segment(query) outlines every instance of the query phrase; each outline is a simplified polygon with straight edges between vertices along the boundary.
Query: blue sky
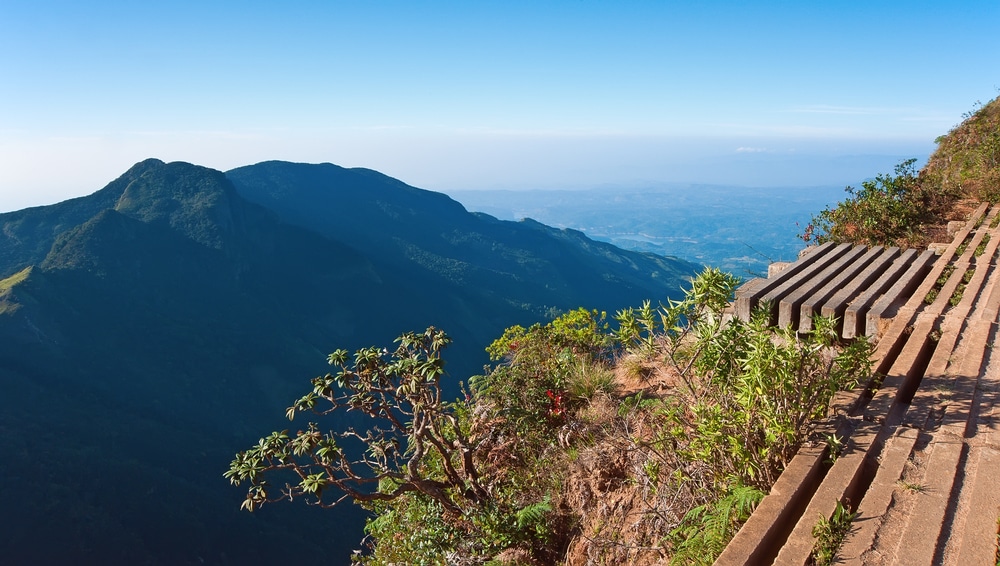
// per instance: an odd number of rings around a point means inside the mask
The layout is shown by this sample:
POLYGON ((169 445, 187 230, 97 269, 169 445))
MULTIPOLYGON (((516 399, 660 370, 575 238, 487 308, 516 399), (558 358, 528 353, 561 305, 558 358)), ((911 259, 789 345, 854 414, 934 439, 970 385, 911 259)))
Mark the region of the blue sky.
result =
POLYGON ((187 161, 223 170, 272 158, 374 168, 428 190, 566 188, 658 182, 690 182, 775 186, 847 184, 883 171, 905 157, 927 157, 935 137, 948 131, 977 102, 997 97, 1000 73, 1000 2, 590 2, 379 2, 64 2, 0 0, 0 211, 45 204, 95 191, 145 157, 187 161))

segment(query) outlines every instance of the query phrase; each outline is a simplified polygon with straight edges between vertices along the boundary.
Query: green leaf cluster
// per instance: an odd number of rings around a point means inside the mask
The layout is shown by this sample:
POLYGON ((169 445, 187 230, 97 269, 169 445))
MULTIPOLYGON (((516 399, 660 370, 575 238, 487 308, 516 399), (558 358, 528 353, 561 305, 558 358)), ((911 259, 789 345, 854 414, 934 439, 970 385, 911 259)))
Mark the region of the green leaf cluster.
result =
POLYGON ((358 349, 351 359, 345 350, 334 351, 327 360, 337 371, 312 379, 313 388, 285 411, 290 420, 303 411, 322 417, 335 413, 359 412, 366 428, 322 432, 314 421, 291 437, 286 429, 261 439, 255 447, 237 454, 225 476, 234 484, 250 483, 243 507, 252 511, 267 502, 304 497, 308 503, 330 508, 347 499, 363 504, 395 498, 406 492, 419 492, 439 503, 449 514, 462 515, 463 509, 487 497, 471 454, 471 444, 452 406, 443 400, 440 381, 445 372, 441 352, 452 340, 443 332, 430 327, 423 333, 406 333, 398 338, 395 351, 374 347, 358 349), (275 472, 294 479, 276 491, 264 478, 265 472, 275 472), (364 446, 361 455, 342 448, 345 442, 364 446), (324 497, 332 486, 337 495, 324 497))
POLYGON ((864 243, 870 245, 897 245, 920 240, 919 228, 927 218, 929 196, 920 184, 915 167, 916 159, 909 159, 897 164, 893 175, 879 174, 875 179, 862 182, 861 188, 847 187, 848 198, 833 207, 828 207, 815 216, 803 235, 803 239, 817 243, 834 242, 864 243))
POLYGON ((850 532, 852 524, 857 515, 851 511, 849 507, 838 501, 830 518, 821 516, 811 532, 815 540, 812 556, 814 563, 818 566, 828 566, 834 563, 836 555, 844 540, 850 532))

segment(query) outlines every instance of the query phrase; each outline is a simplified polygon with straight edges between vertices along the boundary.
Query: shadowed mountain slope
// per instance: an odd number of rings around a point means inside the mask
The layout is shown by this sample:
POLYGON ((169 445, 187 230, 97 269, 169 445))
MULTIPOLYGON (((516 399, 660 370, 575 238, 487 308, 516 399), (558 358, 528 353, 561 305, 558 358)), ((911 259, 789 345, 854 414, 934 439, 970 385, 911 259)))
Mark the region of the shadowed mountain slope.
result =
POLYGON ((94 194, 53 205, 0 214, 0 404, 0 525, 0 554, 13 563, 85 563, 206 564, 317 562, 345 563, 361 536, 362 514, 351 505, 331 513, 296 505, 252 515, 238 512, 241 495, 221 477, 235 451, 254 441, 261 431, 290 426, 281 418, 285 407, 308 387, 308 379, 325 371, 328 351, 390 342, 399 332, 439 326, 456 338, 446 358, 455 387, 485 363, 484 346, 508 325, 542 320, 547 312, 581 306, 612 310, 672 294, 696 266, 671 259, 628 252, 529 221, 514 224, 470 213, 446 196, 410 187, 373 171, 271 162, 223 173, 189 164, 146 160, 94 194))
POLYGON ((559 303, 611 308, 610 305, 628 303, 648 289, 658 287, 674 293, 679 282, 696 268, 689 263, 646 253, 627 252, 606 243, 592 241, 579 231, 554 229, 530 220, 518 222, 501 221, 485 214, 468 213, 462 205, 442 194, 422 190, 368 169, 346 169, 329 164, 316 165, 281 162, 267 162, 230 171, 226 173, 242 196, 277 212, 282 220, 354 246, 373 259, 408 267, 416 277, 424 276, 485 296, 501 299, 540 314, 559 303))

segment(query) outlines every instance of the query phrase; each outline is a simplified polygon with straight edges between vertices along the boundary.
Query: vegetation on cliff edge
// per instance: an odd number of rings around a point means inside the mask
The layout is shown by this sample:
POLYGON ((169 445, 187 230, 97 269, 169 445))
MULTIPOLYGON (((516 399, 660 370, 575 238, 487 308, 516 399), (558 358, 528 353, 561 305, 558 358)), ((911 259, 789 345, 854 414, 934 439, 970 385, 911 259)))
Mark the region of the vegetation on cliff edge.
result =
POLYGON ((648 303, 616 313, 613 329, 602 313, 578 308, 546 324, 510 328, 487 349, 496 364, 470 379, 463 398, 450 403, 441 397, 442 351, 450 341, 439 329, 401 335, 394 350, 365 347, 351 356, 340 350, 329 356, 336 372, 313 379, 313 389, 287 409, 289 419, 307 413, 312 421, 294 433, 276 431, 236 457, 225 475, 235 484, 249 486, 244 507, 252 511, 271 501, 297 499, 328 507, 352 500, 371 511, 365 545, 354 557, 364 564, 544 564, 593 560, 612 563, 711 563, 808 436, 814 419, 825 416, 835 391, 852 387, 870 372, 870 348, 864 340, 838 347, 832 321, 819 319, 808 336, 769 327, 765 315, 746 323, 723 315, 739 280, 709 268, 693 280, 683 299, 655 307, 648 303), (320 422, 337 412, 347 413, 355 427, 327 432, 320 422))
POLYGON ((873 245, 895 245, 903 247, 920 247, 947 236, 945 226, 949 220, 964 220, 965 202, 997 202, 1000 198, 1000 97, 986 104, 976 103, 974 110, 963 115, 964 120, 947 134, 936 139, 938 147, 919 174, 915 171, 913 159, 904 161, 897 166, 893 175, 879 174, 875 179, 863 182, 861 188, 847 187, 848 198, 834 206, 821 211, 801 235, 808 242, 852 242, 873 245))

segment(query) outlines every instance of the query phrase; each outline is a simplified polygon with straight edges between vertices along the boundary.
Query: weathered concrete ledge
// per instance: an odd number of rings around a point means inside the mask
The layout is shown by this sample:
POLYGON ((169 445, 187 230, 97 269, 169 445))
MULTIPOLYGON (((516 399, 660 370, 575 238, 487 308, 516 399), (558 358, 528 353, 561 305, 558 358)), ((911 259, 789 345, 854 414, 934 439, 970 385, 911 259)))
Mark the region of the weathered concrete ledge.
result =
POLYGON ((910 297, 930 268, 934 255, 930 251, 920 254, 912 249, 900 254, 898 248, 889 248, 823 244, 768 279, 757 279, 741 288, 736 297, 734 308, 736 316, 748 321, 755 308, 770 308, 772 322, 780 326, 790 326, 804 333, 811 329, 813 316, 817 314, 843 316, 842 337, 851 338, 861 334, 874 335, 881 320, 894 314, 896 308, 910 297))
POLYGON ((775 486, 720 557, 716 564, 807 564, 814 542, 811 531, 820 517, 829 518, 839 501, 858 513, 858 522, 842 546, 838 564, 992 564, 995 560, 1000 491, 1000 358, 992 360, 1000 310, 1000 270, 996 269, 1000 237, 1000 208, 983 205, 960 227, 955 225, 955 238, 936 255, 934 251, 822 246, 765 280, 757 280, 737 295, 735 314, 745 318, 756 305, 771 303, 773 321, 808 331, 812 313, 844 317, 843 338, 866 334, 877 343, 873 359, 876 370, 873 381, 835 399, 836 414, 820 426, 842 435, 846 450, 831 466, 822 447, 805 446, 789 464, 775 486), (904 510, 893 512, 907 465, 918 451, 924 460, 918 487, 904 510), (895 537, 880 537, 882 528, 895 530, 895 537))

